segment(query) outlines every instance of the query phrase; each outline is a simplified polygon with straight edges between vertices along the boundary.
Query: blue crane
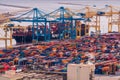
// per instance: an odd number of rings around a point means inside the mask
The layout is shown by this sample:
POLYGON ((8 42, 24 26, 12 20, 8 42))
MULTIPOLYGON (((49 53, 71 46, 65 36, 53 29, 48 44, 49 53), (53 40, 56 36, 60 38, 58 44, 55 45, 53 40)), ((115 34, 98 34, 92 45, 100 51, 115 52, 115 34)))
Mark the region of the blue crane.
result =
POLYGON ((40 37, 44 38, 44 41, 49 41, 51 38, 51 30, 50 23, 52 22, 56 23, 60 23, 59 25, 58 34, 59 34, 58 38, 60 39, 64 39, 65 34, 69 34, 69 38, 71 39, 75 39, 76 37, 76 26, 73 24, 75 24, 75 20, 84 20, 83 18, 79 17, 75 18, 74 15, 77 16, 75 13, 63 7, 61 7, 57 9, 56 10, 51 12, 47 14, 46 14, 42 11, 37 8, 33 8, 33 9, 29 11, 17 16, 17 17, 9 19, 12 21, 23 22, 31 22, 32 24, 32 40, 39 41, 40 37), (43 25, 42 29, 41 26, 39 30, 39 27, 41 23, 43 25), (52 20, 48 18, 53 18, 52 20), (70 23, 67 23, 68 22, 70 23))
POLYGON ((50 37, 49 34, 51 32, 47 33, 46 34, 47 28, 47 22, 48 22, 46 18, 44 17, 45 13, 37 8, 33 8, 33 9, 27 12, 25 12, 25 13, 18 16, 14 18, 9 19, 12 21, 23 22, 31 22, 32 24, 32 40, 37 40, 38 42, 39 37, 42 36, 43 36, 45 41, 46 41, 51 38, 48 37, 50 37), (40 24, 44 25, 45 26, 41 29, 41 27, 40 30, 44 30, 43 31, 41 34, 40 31, 38 30, 39 28, 38 28, 40 24))
POLYGON ((81 17, 77 18, 72 17, 77 14, 75 14, 75 13, 63 7, 61 7, 53 11, 48 14, 44 15, 47 17, 54 17, 55 21, 59 22, 60 23, 62 24, 60 25, 59 26, 59 30, 58 31, 59 35, 59 39, 64 39, 64 34, 68 33, 69 34, 70 34, 69 38, 71 39, 75 39, 76 37, 76 29, 74 24, 73 26, 74 22, 73 24, 74 20, 82 20, 82 18, 81 17), (66 25, 66 22, 70 22, 70 24, 68 25, 66 25))

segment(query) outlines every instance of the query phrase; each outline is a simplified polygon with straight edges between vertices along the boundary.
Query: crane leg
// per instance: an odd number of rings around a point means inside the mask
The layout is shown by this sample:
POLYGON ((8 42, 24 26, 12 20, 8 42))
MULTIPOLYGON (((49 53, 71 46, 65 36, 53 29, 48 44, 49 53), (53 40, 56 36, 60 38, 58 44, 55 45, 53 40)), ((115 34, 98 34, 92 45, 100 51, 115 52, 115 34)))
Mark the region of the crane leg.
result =
POLYGON ((120 23, 118 26, 118 31, 120 34, 120 23))
POLYGON ((6 37, 5 42, 5 47, 7 51, 7 30, 5 30, 5 39, 6 37))
POLYGON ((10 48, 12 48, 12 30, 10 30, 10 48))
POLYGON ((112 32, 112 24, 110 22, 108 25, 108 32, 112 32))

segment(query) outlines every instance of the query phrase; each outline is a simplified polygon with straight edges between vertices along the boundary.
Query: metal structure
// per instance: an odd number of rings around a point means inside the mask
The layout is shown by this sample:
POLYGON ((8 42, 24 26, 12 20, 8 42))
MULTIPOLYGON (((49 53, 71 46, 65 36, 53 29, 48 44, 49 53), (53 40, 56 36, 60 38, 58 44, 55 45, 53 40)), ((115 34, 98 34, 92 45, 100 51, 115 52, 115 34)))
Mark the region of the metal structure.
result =
POLYGON ((11 21, 24 22, 31 22, 32 24, 32 37, 33 41, 36 40, 34 41, 38 41, 39 37, 42 36, 43 36, 45 41, 49 40, 50 38, 49 32, 47 34, 47 31, 49 31, 49 27, 48 29, 47 26, 47 19, 43 16, 46 14, 42 11, 41 11, 37 8, 33 8, 33 9, 25 13, 20 15, 17 17, 11 19, 11 21), (42 23, 43 27, 40 27, 42 23))
MULTIPOLYGON (((96 9, 94 8, 94 9, 89 6, 91 5, 87 5, 76 3, 57 3, 59 4, 72 5, 76 6, 75 5, 81 6, 85 6, 85 8, 84 9, 80 9, 80 10, 76 12, 78 13, 86 16, 84 16, 86 19, 85 23, 88 25, 90 26, 88 27, 94 27, 95 28, 95 32, 100 32, 100 17, 103 16, 107 16, 108 18, 108 32, 112 32, 112 27, 113 25, 117 25, 118 27, 118 32, 120 32, 120 7, 110 6, 112 5, 106 5, 106 7, 101 9, 96 9)), ((94 5, 95 8, 97 6, 94 5)))
POLYGON ((118 29, 118 32, 120 32, 120 7, 116 7, 109 5, 105 5, 107 6, 103 9, 101 10, 105 12, 105 15, 103 15, 108 17, 108 32, 112 32, 113 25, 117 25, 118 29))
MULTIPOLYGON (((89 33, 89 31, 90 27, 94 27, 95 28, 95 32, 99 34, 100 32, 100 16, 103 16, 105 13, 101 11, 98 11, 98 10, 95 5, 91 7, 89 6, 91 5, 87 5, 76 3, 58 3, 61 4, 69 5, 73 5, 76 6, 74 5, 81 6, 85 6, 85 8, 81 9, 75 11, 76 13, 86 19, 84 20, 85 26, 85 35, 88 35, 89 33)), ((77 38, 81 38, 79 37, 81 36, 79 32, 81 32, 81 28, 82 29, 80 25, 83 23, 80 22, 76 25, 78 26, 76 31, 78 32, 76 32, 77 38)))
MULTIPOLYGON (((1 21, 6 22, 6 21, 8 22, 9 21, 26 22, 32 23, 32 40, 37 42, 42 39, 45 41, 49 41, 51 39, 51 35, 53 34, 51 30, 51 25, 54 26, 54 24, 57 25, 58 29, 57 31, 58 37, 57 39, 73 39, 80 38, 81 36, 82 24, 81 20, 83 20, 85 28, 85 35, 88 35, 90 27, 94 27, 95 28, 95 32, 99 32, 98 35, 100 32, 100 17, 103 16, 107 16, 108 18, 108 32, 112 32, 112 27, 113 25, 117 25, 118 26, 118 30, 120 33, 120 9, 112 6, 108 6, 108 4, 105 8, 101 9, 98 9, 94 7, 94 8, 89 6, 89 5, 76 4, 72 3, 58 3, 61 4, 73 5, 77 5, 88 6, 86 7, 78 10, 74 12, 67 8, 61 7, 47 14, 37 8, 33 8, 33 9, 22 14, 17 15, 19 16, 13 16, 15 17, 13 18, 10 17, 14 15, 9 14, 9 13, 5 15, 5 14, 0 16, 1 17, 1 21), (12 18, 10 20, 9 19, 9 18, 12 18), (5 16, 8 15, 10 16, 5 16)), ((3 4, 1 5, 5 6, 6 6, 6 5, 3 4)), ((24 8, 28 8, 26 7, 21 7, 24 8)), ((16 7, 20 7, 22 6, 18 6, 16 7)), ((8 5, 7 6, 8 6, 12 6, 10 5, 8 5)), ((12 32, 11 35, 12 37, 12 32)), ((1 39, 3 39, 2 37, 1 39)))
MULTIPOLYGON (((95 32, 99 34, 98 32, 100 32, 100 16, 104 15, 105 13, 100 11, 97 11, 97 8, 93 8, 88 6, 82 9, 79 9, 79 10, 75 11, 78 14, 84 18, 85 18, 84 23, 85 23, 85 35, 88 35, 89 34, 90 27, 92 27, 95 28, 95 32)), ((77 25, 78 27, 77 27, 77 32, 80 32, 82 28, 82 26, 80 26, 83 23, 79 22, 79 24, 77 25), (80 27, 79 27, 80 26, 80 27)), ((77 38, 80 38, 81 35, 80 34, 76 34, 77 35, 77 38)))
POLYGON ((0 3, 0 6, 12 7, 17 8, 22 8, 22 10, 17 11, 13 12, 9 12, 0 14, 0 28, 3 32, 4 31, 5 34, 1 34, 1 36, 0 40, 4 40, 5 42, 5 46, 6 50, 8 47, 7 40, 11 41, 10 42, 9 48, 12 48, 12 31, 13 25, 10 25, 4 24, 10 22, 10 18, 11 18, 20 13, 21 12, 28 10, 30 7, 21 6, 15 5, 4 4, 0 3))
POLYGON ((71 33, 71 30, 73 26, 72 25, 72 13, 63 7, 61 7, 57 9, 56 10, 51 12, 52 13, 47 14, 46 17, 49 17, 47 18, 51 17, 55 18, 53 19, 56 20, 58 24, 57 23, 58 32, 57 30, 58 37, 59 39, 63 39, 65 35, 66 37, 66 34, 70 34, 70 38, 71 37, 74 37, 69 33, 71 33), (70 22, 69 23, 69 25, 66 25, 66 21, 70 22))
POLYGON ((13 12, 14 11, 5 13, 0 14, 0 25, 3 25, 1 24, 6 23, 10 21, 9 19, 13 17, 18 14, 19 14, 19 12, 27 11, 27 10, 31 8, 32 7, 21 6, 17 5, 13 5, 5 4, 0 3, 0 6, 11 7, 18 8, 19 9, 23 9, 21 10, 20 10, 13 12))
POLYGON ((47 15, 47 16, 52 17, 50 16, 54 16, 56 21, 62 24, 62 25, 59 26, 59 32, 58 30, 59 35, 59 39, 63 39, 67 38, 72 39, 76 39, 76 33, 75 35, 76 31, 76 27, 75 22, 77 20, 85 20, 80 16, 79 16, 75 13, 73 12, 68 8, 61 7, 52 12, 47 15))
POLYGON ((19 8, 23 8, 26 9, 31 7, 20 6, 16 5, 14 5, 4 4, 0 3, 0 6, 4 6, 11 7, 19 8))
POLYGON ((3 37, 0 38, 0 40, 4 40, 5 42, 5 47, 6 49, 11 48, 12 48, 12 27, 14 26, 10 25, 6 25, 3 27, 1 27, 2 31, 3 29, 5 33, 4 36, 3 35, 2 33, 1 36, 3 36, 3 37), (8 47, 7 40, 11 41, 10 42, 10 45, 8 47), (8 36, 8 34, 9 34, 9 35, 8 36))
POLYGON ((76 38, 76 30, 75 25, 73 25, 75 20, 83 20, 79 17, 80 18, 75 18, 74 16, 75 14, 71 11, 68 9, 63 8, 65 7, 61 7, 52 12, 48 14, 45 14, 45 13, 41 11, 36 8, 32 9, 32 10, 25 13, 15 18, 12 18, 11 21, 26 22, 32 22, 32 26, 33 40, 35 40, 39 41, 39 37, 41 39, 40 37, 42 36, 44 37, 44 41, 49 41, 51 38, 51 28, 50 23, 58 23, 58 32, 57 32, 59 36, 58 35, 59 39, 63 39, 67 38, 74 39, 76 38), (42 23, 43 27, 42 28, 38 26, 41 26, 42 23), (42 29, 42 34, 41 32, 42 29), (36 31, 35 29, 36 27, 36 31))

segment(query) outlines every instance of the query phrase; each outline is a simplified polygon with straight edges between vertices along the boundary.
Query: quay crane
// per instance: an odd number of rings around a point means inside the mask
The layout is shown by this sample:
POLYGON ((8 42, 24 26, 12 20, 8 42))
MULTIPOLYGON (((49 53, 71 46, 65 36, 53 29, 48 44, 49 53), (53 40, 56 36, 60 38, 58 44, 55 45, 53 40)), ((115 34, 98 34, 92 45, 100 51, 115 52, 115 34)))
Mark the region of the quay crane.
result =
POLYGON ((58 28, 59 32, 58 30, 59 37, 58 35, 59 39, 64 39, 66 39, 64 38, 75 39, 76 37, 76 33, 75 35, 76 31, 76 26, 74 25, 75 23, 75 21, 80 20, 84 20, 82 17, 77 15, 72 11, 68 8, 61 7, 57 9, 52 12, 48 13, 50 14, 45 15, 49 17, 53 16, 57 22, 55 23, 60 23, 60 26, 58 26, 59 30, 58 28))
MULTIPOLYGON (((100 13, 98 13, 96 8, 93 8, 88 6, 84 8, 76 11, 78 13, 85 16, 83 16, 85 19, 85 21, 84 21, 86 25, 85 29, 86 27, 85 31, 85 35, 88 35, 89 34, 89 30, 88 32, 86 31, 88 27, 88 31, 90 28, 91 27, 95 28, 95 32, 99 32, 100 30, 100 15, 103 15, 100 13)), ((79 30, 80 30, 80 29, 79 28, 79 30)))
POLYGON ((105 15, 102 15, 108 17, 108 32, 112 32, 112 29, 113 25, 117 25, 118 27, 118 32, 120 32, 120 7, 113 6, 109 5, 106 5, 106 7, 100 10, 105 12, 105 15))
MULTIPOLYGON (((45 41, 48 40, 49 40, 50 36, 51 35, 47 34, 47 21, 45 17, 44 18, 45 12, 42 11, 37 8, 33 8, 33 9, 27 12, 25 12, 22 14, 14 18, 11 18, 11 21, 24 22, 28 22, 32 23, 32 38, 33 42, 36 41, 38 41, 40 36, 43 36, 45 41), (41 31, 39 31, 39 27, 42 23, 44 27, 44 29, 42 26, 43 31, 42 29, 42 33, 38 33, 41 31), (36 37, 35 35, 36 32, 36 37), (36 27, 36 31, 35 29, 36 27)), ((40 28, 41 30, 41 27, 40 28)))
POLYGON ((81 9, 80 9, 76 12, 82 15, 85 15, 83 16, 87 19, 86 23, 87 22, 88 25, 89 23, 89 27, 95 27, 96 32, 99 32, 100 30, 100 17, 103 16, 107 17, 108 19, 108 32, 112 32, 112 27, 113 25, 117 25, 118 27, 118 32, 120 32, 120 7, 113 6, 109 5, 106 5, 106 7, 101 9, 94 8, 94 11, 93 8, 90 7, 90 5, 79 4, 75 3, 60 3, 58 4, 72 5, 85 6, 85 8, 81 9))
POLYGON ((17 11, 13 12, 1 13, 0 16, 0 28, 3 32, 4 31, 5 34, 1 33, 0 36, 1 34, 0 40, 4 40, 5 42, 5 47, 7 50, 8 46, 7 40, 11 41, 10 42, 9 48, 12 48, 12 30, 14 26, 11 24, 6 25, 8 24, 4 24, 10 22, 10 18, 11 18, 20 13, 28 10, 30 7, 21 6, 13 5, 4 4, 0 3, 0 6, 12 7, 17 8, 22 8, 22 10, 17 11))
POLYGON ((73 21, 78 20, 82 20, 82 18, 80 17, 75 18, 74 16, 75 14, 67 8, 61 7, 57 9, 47 14, 46 14, 42 11, 36 8, 34 8, 30 11, 26 12, 23 14, 22 14, 19 16, 11 19, 11 21, 24 22, 31 22, 32 24, 32 40, 39 41, 41 36, 44 38, 44 41, 49 41, 51 38, 51 27, 56 24, 57 24, 58 28, 59 28, 57 32, 58 36, 58 39, 65 39, 67 37, 71 39, 75 39, 76 38, 76 34, 73 33, 76 33, 76 30, 73 24, 73 21), (42 23, 43 26, 44 27, 39 29, 39 27, 42 23), (42 33, 39 32, 42 30, 42 33), (36 30, 33 29, 37 28, 36 29, 36 30), (36 35, 35 33, 36 31, 36 35))
MULTIPOLYGON (((74 11, 77 12, 75 13, 83 17, 84 18, 86 19, 84 21, 86 26, 85 29, 85 35, 88 35, 89 31, 87 31, 91 28, 89 27, 94 27, 95 28, 95 32, 100 32, 100 16, 105 14, 104 13, 104 12, 99 11, 98 13, 97 8, 96 9, 94 5, 94 9, 93 7, 90 7, 90 5, 79 4, 73 3, 60 3, 58 4, 72 5, 85 6, 85 8, 74 11)), ((77 26, 76 29, 77 29, 76 32, 77 30, 76 34, 79 39, 81 35, 81 33, 80 35, 81 29, 81 27, 78 27, 81 25, 78 25, 82 23, 80 22, 77 26)))

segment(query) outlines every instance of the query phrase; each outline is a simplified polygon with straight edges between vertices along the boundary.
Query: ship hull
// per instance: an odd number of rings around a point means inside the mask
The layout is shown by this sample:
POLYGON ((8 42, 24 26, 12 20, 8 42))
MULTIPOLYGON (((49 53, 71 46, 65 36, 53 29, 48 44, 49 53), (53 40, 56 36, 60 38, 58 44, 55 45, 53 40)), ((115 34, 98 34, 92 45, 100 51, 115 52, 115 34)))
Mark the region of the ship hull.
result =
MULTIPOLYGON (((27 32, 22 31, 24 30, 16 29, 12 30, 14 31, 13 35, 12 35, 14 39, 15 39, 17 44, 28 43, 32 43, 33 39, 32 38, 32 34, 33 36, 31 29, 29 29, 29 27, 27 32)), ((64 35, 63 37, 64 39, 65 34, 64 32, 63 34, 64 29, 62 27, 62 30, 61 27, 57 27, 60 28, 60 29, 57 30, 55 27, 50 33, 51 33, 50 36, 51 41, 52 40, 59 39, 60 35, 59 37, 60 34, 64 35), (53 34, 52 32, 53 30, 53 34)), ((81 32, 79 36, 84 36, 86 33, 87 32, 88 34, 89 30, 84 27, 86 27, 85 24, 81 24, 81 28, 80 31, 81 29, 80 33, 81 32)), ((45 40, 44 36, 40 36, 37 38, 36 34, 35 36, 34 34, 34 39, 38 39, 39 42, 40 41, 44 41, 45 40)), ((77 34, 76 36, 78 36, 77 34)), ((60 26, 61 26, 61 25, 60 24, 60 26)), ((71 34, 71 33, 70 32, 70 34, 71 34)))
POLYGON ((32 41, 32 36, 13 36, 14 40, 15 39, 17 44, 26 43, 31 43, 32 41))

